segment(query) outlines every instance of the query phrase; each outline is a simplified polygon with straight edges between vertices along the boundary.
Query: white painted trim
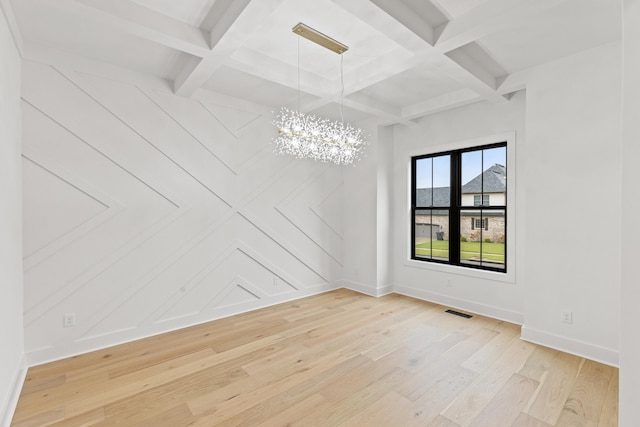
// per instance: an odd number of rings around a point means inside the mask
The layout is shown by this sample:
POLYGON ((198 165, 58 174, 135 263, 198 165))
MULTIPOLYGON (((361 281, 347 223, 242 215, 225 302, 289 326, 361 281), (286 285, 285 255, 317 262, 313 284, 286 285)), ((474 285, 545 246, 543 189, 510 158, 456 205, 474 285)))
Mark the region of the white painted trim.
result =
POLYGON ((400 285, 394 285, 394 292, 403 295, 435 303, 481 315, 516 324, 522 325, 524 318, 522 313, 517 312, 497 307, 457 298, 445 295, 400 285))
POLYGON ((444 272, 451 274, 462 275, 514 284, 516 283, 516 249, 517 245, 516 226, 517 217, 516 210, 516 190, 517 186, 516 155, 517 136, 515 131, 510 131, 454 142, 449 142, 426 148, 416 148, 405 153, 406 177, 406 200, 405 204, 406 220, 405 224, 411 224, 411 194, 412 184, 411 179, 412 157, 486 145, 503 141, 507 141, 507 215, 509 219, 507 223, 507 234, 508 238, 507 253, 507 273, 494 272, 445 264, 418 261, 411 259, 411 227, 405 227, 405 243, 406 257, 403 264, 406 266, 444 272))
POLYGON ((15 45, 20 57, 24 57, 24 50, 22 37, 12 8, 10 0, 0 0, 0 10, 2 11, 5 20, 11 33, 15 45))
POLYGON ((14 380, 7 399, 0 408, 0 427, 9 427, 11 423, 18 401, 27 373, 27 358, 24 352, 18 364, 18 368, 15 374, 14 380))
POLYGON ((598 362, 615 367, 619 367, 619 352, 615 350, 572 339, 523 326, 521 332, 521 339, 533 343, 554 349, 598 362))
POLYGON ((140 329, 136 328, 130 330, 126 330, 89 340, 77 341, 70 353, 60 354, 60 349, 48 347, 27 352, 26 359, 29 367, 40 365, 127 343, 202 324, 239 314, 268 307, 335 290, 341 288, 339 283, 328 283, 292 292, 288 295, 278 295, 259 300, 260 305, 240 304, 229 307, 223 307, 215 313, 205 313, 209 317, 196 316, 189 319, 183 323, 178 321, 168 324, 172 322, 164 322, 161 329, 155 323, 144 334, 140 335, 140 329))
POLYGON ((388 284, 382 287, 378 288, 362 283, 344 279, 338 281, 338 284, 347 289, 370 296, 375 297, 380 297, 394 292, 393 284, 388 284))

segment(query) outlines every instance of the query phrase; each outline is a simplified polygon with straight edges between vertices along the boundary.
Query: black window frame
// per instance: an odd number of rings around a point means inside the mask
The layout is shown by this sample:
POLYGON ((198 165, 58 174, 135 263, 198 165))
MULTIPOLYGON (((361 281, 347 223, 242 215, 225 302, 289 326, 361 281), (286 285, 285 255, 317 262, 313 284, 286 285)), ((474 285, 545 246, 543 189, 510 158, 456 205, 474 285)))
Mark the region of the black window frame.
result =
MULTIPOLYGON (((507 199, 508 185, 505 186, 504 205, 492 205, 470 206, 462 205, 462 186, 465 185, 461 182, 462 162, 462 157, 464 153, 503 147, 507 150, 507 141, 421 155, 411 157, 411 210, 410 225, 411 229, 410 242, 411 259, 427 263, 443 264, 472 269, 492 271, 506 274, 508 270, 507 250, 508 246, 507 226, 508 222, 508 206, 507 199), (502 211, 504 216, 504 267, 494 267, 490 265, 477 265, 461 262, 460 257, 460 220, 463 211, 477 211, 480 210, 480 219, 484 229, 488 230, 489 224, 488 217, 482 217, 483 211, 502 211), (450 188, 449 207, 432 207, 416 206, 416 170, 417 160, 450 155, 450 188), (449 260, 416 256, 416 216, 419 211, 437 211, 448 210, 449 229, 447 231, 449 238, 449 260)), ((475 216, 472 220, 472 226, 475 226, 475 216)), ((507 171, 507 162, 505 157, 505 171, 507 171)))

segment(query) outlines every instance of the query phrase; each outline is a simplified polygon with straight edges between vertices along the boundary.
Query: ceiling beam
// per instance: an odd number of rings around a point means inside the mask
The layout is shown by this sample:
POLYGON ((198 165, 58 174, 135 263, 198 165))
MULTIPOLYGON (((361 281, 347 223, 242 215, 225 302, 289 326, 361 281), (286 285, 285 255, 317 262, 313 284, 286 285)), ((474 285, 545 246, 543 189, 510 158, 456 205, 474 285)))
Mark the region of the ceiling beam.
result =
POLYGON ((402 117, 401 111, 398 107, 393 107, 376 99, 370 97, 363 94, 353 94, 352 96, 346 97, 342 100, 343 105, 348 107, 371 114, 390 122, 411 126, 417 124, 402 117))
POLYGON ((284 0, 235 0, 230 2, 228 6, 219 18, 211 32, 211 37, 210 41, 211 51, 199 61, 192 61, 185 65, 174 82, 174 92, 179 95, 190 96, 197 89, 203 86, 206 82, 225 62, 235 51, 243 45, 245 41, 255 30, 266 17, 274 13, 284 0))
POLYGON ((83 13, 86 19, 99 22, 148 40, 184 52, 197 56, 203 56, 210 52, 207 36, 199 29, 128 0, 56 0, 56 5, 65 4, 75 8, 77 12, 83 13))
POLYGON ((359 19, 364 23, 369 26, 376 29, 395 42, 399 46, 412 53, 422 53, 427 43, 418 35, 410 29, 401 24, 402 15, 399 20, 394 16, 374 3, 370 0, 331 0, 337 5, 346 11, 353 15, 354 19, 359 19))
POLYGON ((484 100, 483 98, 471 89, 464 88, 462 89, 431 98, 426 101, 403 107, 401 115, 405 120, 409 120, 457 107, 484 100))
POLYGON ((434 44, 435 38, 434 29, 426 20, 411 9, 402 1, 392 0, 369 0, 374 4, 391 16, 409 30, 431 46, 434 44))

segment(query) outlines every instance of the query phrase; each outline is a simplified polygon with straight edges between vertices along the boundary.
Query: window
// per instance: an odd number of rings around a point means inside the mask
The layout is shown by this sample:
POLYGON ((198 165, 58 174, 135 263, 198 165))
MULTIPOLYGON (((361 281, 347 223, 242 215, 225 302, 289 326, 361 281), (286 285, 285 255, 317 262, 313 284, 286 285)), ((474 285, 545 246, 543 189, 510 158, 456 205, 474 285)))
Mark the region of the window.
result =
POLYGON ((472 196, 474 197, 474 206, 488 206, 490 205, 489 198, 490 200, 489 194, 480 194, 472 196))
POLYGON ((483 229, 488 230, 488 218, 472 218, 472 226, 471 224, 472 229, 483 229))
POLYGON ((413 157, 412 161, 411 254, 412 259, 502 272, 506 272, 507 189, 506 162, 506 142, 496 144, 413 157))

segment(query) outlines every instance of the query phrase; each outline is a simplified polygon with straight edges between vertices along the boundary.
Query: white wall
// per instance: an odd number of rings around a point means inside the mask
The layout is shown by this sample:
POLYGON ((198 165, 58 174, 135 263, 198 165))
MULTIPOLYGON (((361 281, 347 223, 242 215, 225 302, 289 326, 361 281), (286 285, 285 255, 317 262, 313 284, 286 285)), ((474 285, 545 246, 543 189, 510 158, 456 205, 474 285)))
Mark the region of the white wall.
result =
POLYGON ((22 237, 21 153, 21 116, 20 111, 21 59, 8 25, 2 7, 0 7, 0 236, 0 326, 0 397, 0 425, 8 425, 22 382, 25 367, 23 335, 22 304, 22 263, 21 259, 22 237))
MULTIPOLYGON (((415 127, 396 127, 394 146, 394 256, 393 260, 394 284, 396 291, 491 316, 523 323, 523 338, 614 365, 618 363, 618 322, 621 197, 620 180, 621 56, 619 42, 597 48, 526 71, 526 93, 516 93, 509 103, 501 105, 476 104, 426 117, 415 127), (409 162, 411 156, 453 148, 464 141, 512 131, 516 132, 515 175, 516 214, 508 222, 516 227, 515 235, 509 233, 511 246, 515 240, 515 265, 508 267, 515 276, 505 282, 496 275, 465 273, 447 266, 434 266, 409 260, 409 162), (573 324, 561 323, 561 313, 565 310, 573 311, 573 324)), ((513 173, 508 180, 513 185, 513 173)))
POLYGON ((638 215, 640 211, 640 199, 638 195, 638 183, 640 183, 640 127, 637 120, 640 115, 640 43, 640 0, 624 0, 623 65, 623 118, 622 175, 622 267, 620 348, 620 397, 619 420, 622 427, 635 426, 640 418, 640 406, 637 401, 640 394, 640 341, 638 337, 638 325, 640 325, 640 312, 637 305, 640 300, 640 288, 637 281, 640 276, 640 229, 637 225, 638 215))
POLYGON ((521 177, 524 170, 523 166, 525 117, 525 95, 523 91, 514 95, 510 102, 499 105, 479 103, 432 115, 421 119, 418 125, 411 127, 396 126, 393 155, 394 172, 393 177, 393 265, 395 290, 399 292, 471 311, 521 323, 523 310, 524 212, 524 195, 521 177), (509 185, 515 185, 516 218, 510 218, 509 225, 515 227, 515 237, 510 232, 509 244, 514 246, 516 256, 509 268, 509 282, 503 274, 429 264, 417 261, 410 261, 410 209, 409 180, 411 156, 455 148, 466 141, 475 140, 478 144, 503 141, 503 139, 493 140, 491 136, 515 132, 515 176, 509 176, 509 185), (477 140, 485 137, 490 139, 482 141, 477 140))
MULTIPOLYGON (((173 96, 168 87, 149 81, 134 85, 78 71, 73 61, 58 61, 56 67, 26 60, 23 66, 25 240, 24 244, 25 340, 31 365, 331 289, 342 275, 342 168, 275 155, 271 140, 274 133, 271 110, 261 107, 200 92, 193 100, 173 96), (76 313, 77 326, 62 328, 63 314, 76 313)), ((95 67, 106 72, 109 67, 95 67)))
POLYGON ((621 50, 619 42, 597 48, 535 68, 527 84, 527 134, 525 191, 527 200, 526 223, 526 270, 524 338, 553 346, 612 364, 617 364, 618 346, 618 320, 620 269, 620 232, 621 80, 621 50), (572 310, 573 325, 560 322, 562 310, 572 310))
POLYGON ((369 138, 370 144, 366 149, 362 160, 353 167, 344 168, 344 188, 343 221, 345 225, 343 246, 344 264, 342 286, 373 296, 380 296, 392 291, 392 267, 390 263, 391 217, 391 185, 392 133, 390 128, 380 128, 371 123, 362 123, 362 126, 369 138))

